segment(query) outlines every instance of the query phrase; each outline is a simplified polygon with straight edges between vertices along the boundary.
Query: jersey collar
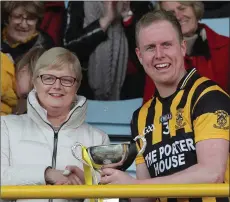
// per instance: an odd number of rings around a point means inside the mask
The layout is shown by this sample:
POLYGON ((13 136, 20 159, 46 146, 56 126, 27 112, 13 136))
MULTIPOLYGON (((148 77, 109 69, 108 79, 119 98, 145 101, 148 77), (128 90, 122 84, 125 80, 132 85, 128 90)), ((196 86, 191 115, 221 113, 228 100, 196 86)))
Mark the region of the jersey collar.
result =
POLYGON ((178 85, 178 88, 176 89, 181 90, 183 89, 187 87, 185 86, 189 86, 189 85, 194 82, 192 82, 194 77, 195 76, 197 71, 196 68, 191 68, 193 69, 188 70, 186 74, 181 80, 178 85))
POLYGON ((173 94, 166 98, 161 98, 161 96, 160 96, 158 91, 157 88, 154 95, 155 99, 157 97, 160 99, 169 99, 169 97, 174 97, 172 96, 178 92, 178 91, 183 89, 192 84, 193 84, 194 80, 196 80, 198 75, 197 72, 196 68, 192 68, 188 70, 187 71, 187 72, 183 78, 181 80, 178 85, 176 92, 173 93, 173 94))

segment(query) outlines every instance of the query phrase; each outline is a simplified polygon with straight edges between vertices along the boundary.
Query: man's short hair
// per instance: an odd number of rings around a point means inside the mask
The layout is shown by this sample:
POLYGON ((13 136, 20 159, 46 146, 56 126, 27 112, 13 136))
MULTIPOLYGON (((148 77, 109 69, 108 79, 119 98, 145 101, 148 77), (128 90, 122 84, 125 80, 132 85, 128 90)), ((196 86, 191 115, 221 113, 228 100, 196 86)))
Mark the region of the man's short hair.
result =
POLYGON ((157 11, 150 12, 146 14, 140 19, 136 25, 136 30, 135 35, 137 48, 139 46, 139 42, 138 40, 139 34, 141 29, 150 25, 155 22, 162 21, 167 21, 172 24, 172 25, 176 31, 178 35, 178 38, 180 42, 183 40, 183 36, 180 24, 176 18, 173 14, 172 12, 161 10, 155 10, 157 11))

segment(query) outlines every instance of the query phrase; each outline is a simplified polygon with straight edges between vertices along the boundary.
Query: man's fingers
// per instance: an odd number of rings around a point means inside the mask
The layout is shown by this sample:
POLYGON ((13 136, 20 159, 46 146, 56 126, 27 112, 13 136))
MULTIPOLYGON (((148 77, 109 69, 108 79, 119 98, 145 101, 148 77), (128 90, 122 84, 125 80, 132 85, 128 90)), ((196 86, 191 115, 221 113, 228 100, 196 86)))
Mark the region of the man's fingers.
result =
POLYGON ((124 163, 121 162, 117 162, 119 163, 113 163, 105 165, 102 166, 102 170, 104 168, 116 168, 122 165, 124 163))
POLYGON ((70 173, 73 173, 77 175, 84 184, 84 173, 79 167, 72 165, 68 165, 67 167, 66 165, 66 170, 70 171, 70 173))
POLYGON ((73 177, 74 181, 75 179, 76 184, 81 185, 82 185, 82 180, 81 182, 80 178, 75 175, 73 177))
POLYGON ((72 174, 67 178, 70 180, 67 180, 71 183, 70 184, 74 185, 78 184, 76 185, 82 185, 83 184, 79 177, 74 174, 72 174))
POLYGON ((65 170, 67 170, 73 173, 77 173, 82 172, 82 170, 76 166, 72 165, 67 165, 69 166, 66 166, 65 170))
POLYGON ((100 181, 101 184, 110 184, 111 183, 110 176, 105 175, 105 176, 102 177, 100 181))
POLYGON ((61 180, 63 181, 59 181, 54 184, 56 185, 63 185, 67 182, 65 181, 61 180))
POLYGON ((105 176, 109 176, 113 174, 116 170, 112 168, 103 168, 101 172, 101 176, 104 177, 105 176))

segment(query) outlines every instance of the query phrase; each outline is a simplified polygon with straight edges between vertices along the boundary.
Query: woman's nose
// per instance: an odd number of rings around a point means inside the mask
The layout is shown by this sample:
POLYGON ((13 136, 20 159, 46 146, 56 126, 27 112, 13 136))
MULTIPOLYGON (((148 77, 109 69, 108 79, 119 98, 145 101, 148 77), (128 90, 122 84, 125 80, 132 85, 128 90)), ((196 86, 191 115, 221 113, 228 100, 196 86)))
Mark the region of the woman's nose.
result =
POLYGON ((26 28, 28 27, 27 19, 25 18, 23 18, 20 24, 21 27, 26 28))
POLYGON ((175 15, 178 21, 180 21, 181 20, 183 16, 181 11, 177 10, 176 12, 175 10, 175 15))
POLYGON ((59 78, 58 77, 53 85, 54 88, 60 89, 61 87, 61 82, 59 78))

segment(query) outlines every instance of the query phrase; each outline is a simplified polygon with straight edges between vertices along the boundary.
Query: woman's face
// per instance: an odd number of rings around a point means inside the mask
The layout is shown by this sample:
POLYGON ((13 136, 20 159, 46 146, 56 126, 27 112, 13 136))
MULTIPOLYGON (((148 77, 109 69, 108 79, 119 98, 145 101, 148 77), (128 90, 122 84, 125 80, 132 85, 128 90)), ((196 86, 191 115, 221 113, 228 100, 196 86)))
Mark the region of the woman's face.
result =
POLYGON ((20 7, 15 8, 9 16, 8 21, 9 22, 7 26, 7 37, 14 43, 20 42, 24 42, 36 32, 36 27, 38 20, 38 18, 34 16, 28 15, 28 13, 26 13, 22 6, 18 6, 20 7))
POLYGON ((197 29, 198 25, 198 21, 195 15, 193 8, 190 6, 184 5, 179 2, 163 1, 161 3, 161 8, 167 11, 169 11, 173 12, 179 22, 181 26, 183 35, 188 37, 194 35, 197 29))
POLYGON ((76 79, 75 73, 73 71, 70 67, 63 67, 62 69, 58 70, 54 69, 46 70, 42 70, 36 79, 34 83, 34 87, 37 93, 38 98, 41 104, 48 112, 48 113, 54 111, 59 111, 64 113, 68 113, 70 110, 72 103, 75 99, 76 94, 78 89, 78 82, 76 79))

